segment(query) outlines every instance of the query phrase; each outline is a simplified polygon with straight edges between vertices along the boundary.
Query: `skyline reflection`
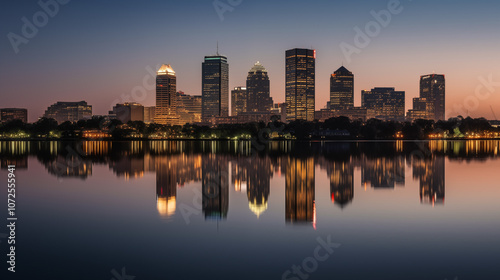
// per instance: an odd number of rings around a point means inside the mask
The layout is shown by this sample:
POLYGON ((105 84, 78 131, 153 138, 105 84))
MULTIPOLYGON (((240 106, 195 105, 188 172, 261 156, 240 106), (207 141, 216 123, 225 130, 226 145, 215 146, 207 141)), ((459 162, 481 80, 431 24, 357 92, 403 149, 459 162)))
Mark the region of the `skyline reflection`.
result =
POLYGON ((34 157, 45 166, 48 173, 59 178, 87 179, 93 175, 93 166, 105 164, 119 178, 140 180, 148 173, 154 174, 156 182, 156 205, 159 216, 168 218, 177 215, 178 189, 185 185, 197 182, 201 183, 202 211, 206 220, 225 220, 230 212, 230 187, 234 187, 234 192, 245 193, 249 210, 258 218, 270 209, 271 181, 275 178, 284 178, 284 220, 286 224, 311 224, 315 228, 317 201, 321 201, 317 196, 316 183, 324 178, 317 178, 316 166, 325 171, 329 189, 329 201, 343 210, 356 200, 355 180, 360 179, 362 188, 394 190, 406 186, 407 166, 419 186, 419 200, 422 205, 444 205, 446 191, 445 174, 446 158, 450 161, 483 161, 489 158, 497 158, 500 141, 472 141, 386 142, 314 142, 310 143, 290 142, 272 142, 263 153, 250 156, 248 143, 196 141, 186 142, 165 141, 149 142, 108 142, 104 141, 60 142, 0 141, 1 168, 13 163, 19 168, 28 169, 28 157, 34 157))

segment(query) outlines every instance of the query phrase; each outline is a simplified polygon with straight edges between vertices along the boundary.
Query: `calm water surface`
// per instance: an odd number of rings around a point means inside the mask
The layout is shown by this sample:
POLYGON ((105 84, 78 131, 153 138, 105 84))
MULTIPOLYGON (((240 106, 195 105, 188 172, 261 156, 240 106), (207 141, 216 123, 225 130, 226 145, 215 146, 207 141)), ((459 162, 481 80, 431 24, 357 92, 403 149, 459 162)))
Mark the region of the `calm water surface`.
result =
MULTIPOLYGON (((137 280, 156 279, 443 279, 500 279, 500 176, 500 141, 365 142, 273 142, 261 147, 252 146, 250 142, 176 142, 168 141, 146 142, 18 142, 0 141, 1 168, 0 179, 7 181, 7 164, 15 164, 17 183, 16 273, 1 279, 133 279, 137 280)), ((7 239, 1 239, 2 273, 6 270, 7 239)), ((4 186, 0 199, 7 201, 7 192, 4 186)), ((1 218, 6 222, 7 215, 3 208, 1 218)))

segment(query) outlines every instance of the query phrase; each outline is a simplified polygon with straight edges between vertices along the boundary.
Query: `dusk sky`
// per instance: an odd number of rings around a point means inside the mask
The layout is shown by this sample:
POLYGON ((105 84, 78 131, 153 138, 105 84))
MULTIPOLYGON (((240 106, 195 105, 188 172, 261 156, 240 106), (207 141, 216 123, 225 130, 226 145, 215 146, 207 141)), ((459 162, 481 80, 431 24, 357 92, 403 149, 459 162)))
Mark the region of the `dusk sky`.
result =
POLYGON ((140 92, 144 79, 151 85, 154 79, 147 69, 155 69, 162 63, 171 64, 177 75, 177 90, 194 95, 201 95, 201 64, 205 55, 214 55, 219 41, 219 52, 228 57, 230 89, 245 85, 248 70, 259 60, 268 70, 271 83, 271 95, 275 102, 284 102, 285 50, 297 47, 317 49, 316 74, 316 110, 324 108, 329 98, 330 74, 343 64, 355 74, 355 105, 360 106, 360 90, 376 87, 391 87, 406 91, 406 110, 412 109, 412 98, 418 96, 420 75, 435 73, 446 75, 446 101, 447 117, 459 114, 455 107, 460 106, 472 116, 490 119, 500 118, 500 1, 400 0, 399 14, 392 14, 391 21, 349 60, 345 57, 340 46, 343 42, 355 46, 355 26, 362 29, 374 19, 370 11, 386 10, 390 1, 306 1, 220 0, 219 3, 241 3, 219 16, 212 0, 168 1, 72 1, 59 7, 59 11, 25 43, 19 44, 17 55, 8 36, 13 33, 22 36, 23 16, 33 23, 33 15, 42 10, 37 1, 3 1, 0 13, 0 88, 1 96, 0 107, 27 107, 30 122, 38 120, 48 106, 58 101, 86 101, 93 106, 93 114, 105 114, 116 102, 133 101, 149 106, 155 105, 155 89, 147 86, 145 98, 140 92))

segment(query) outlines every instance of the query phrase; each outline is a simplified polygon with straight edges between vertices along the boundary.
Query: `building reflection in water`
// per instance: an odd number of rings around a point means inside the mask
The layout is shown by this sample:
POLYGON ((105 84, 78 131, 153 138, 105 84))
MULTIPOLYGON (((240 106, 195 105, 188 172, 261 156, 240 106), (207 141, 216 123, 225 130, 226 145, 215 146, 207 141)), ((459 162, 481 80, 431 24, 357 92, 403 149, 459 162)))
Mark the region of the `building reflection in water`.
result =
POLYGON ((288 157, 286 162, 285 189, 285 219, 287 223, 298 223, 311 222, 315 219, 314 215, 315 207, 315 161, 313 157, 307 158, 296 158, 288 157))
POLYGON ((202 181, 203 203, 202 209, 206 219, 224 219, 228 215, 229 197, 229 180, 234 184, 235 191, 246 193, 250 210, 258 217, 268 208, 271 177, 285 175, 285 219, 287 223, 315 223, 315 164, 325 170, 330 182, 330 199, 342 209, 354 200, 353 168, 360 168, 362 186, 369 185, 375 189, 405 185, 405 163, 413 167, 413 177, 419 181, 419 196, 422 203, 435 205, 445 203, 445 158, 451 161, 485 161, 499 156, 500 141, 471 140, 467 141, 430 141, 416 144, 398 141, 393 146, 382 143, 310 143, 303 145, 286 141, 269 143, 270 150, 250 157, 251 144, 244 142, 236 145, 232 142, 192 141, 132 141, 128 142, 96 141, 0 141, 0 164, 3 169, 12 163, 19 169, 28 168, 29 156, 34 157, 47 168, 49 174, 59 177, 87 178, 92 175, 94 164, 106 164, 118 177, 141 178, 148 172, 156 172, 156 200, 159 213, 163 216, 173 215, 176 210, 177 188, 189 182, 202 181), (412 156, 413 152, 424 149, 431 152, 424 157, 412 156))
MULTIPOLYGON (((156 172, 156 188, 157 210, 161 216, 169 217, 175 214, 176 206, 177 187, 182 186, 187 183, 201 180, 202 176, 201 168, 202 160, 200 155, 196 155, 176 154, 177 155, 160 156, 152 157, 153 159, 156 172)), ((146 168, 148 165, 144 165, 146 168)), ((145 162, 150 162, 146 160, 145 162)))
POLYGON ((360 161, 362 181, 363 187, 369 184, 374 188, 393 188, 396 186, 405 186, 405 158, 402 156, 369 158, 363 155, 360 161))
POLYGON ((432 204, 433 206, 436 204, 444 204, 445 198, 445 159, 441 156, 433 156, 428 158, 424 158, 414 157, 413 162, 413 178, 420 180, 420 199, 421 203, 432 204))
POLYGON ((177 185, 176 174, 177 162, 170 157, 165 156, 161 157, 157 157, 155 161, 156 177, 156 191, 157 209, 160 215, 165 217, 171 216, 175 214, 176 206, 176 201, 177 185))
POLYGON ((268 208, 268 199, 270 191, 270 181, 273 175, 274 167, 269 157, 253 156, 255 157, 239 158, 234 162, 231 163, 231 180, 234 185, 235 191, 246 191, 250 210, 258 217, 268 208))
POLYGON ((202 196, 203 212, 205 216, 205 219, 214 219, 218 220, 227 218, 229 202, 229 187, 228 156, 210 154, 202 156, 202 196))
POLYGON ((339 162, 335 161, 327 162, 326 170, 327 168, 327 174, 330 180, 330 190, 331 198, 332 202, 339 206, 343 208, 348 204, 352 202, 354 195, 354 184, 353 180, 354 174, 354 166, 351 161, 343 161, 339 162))

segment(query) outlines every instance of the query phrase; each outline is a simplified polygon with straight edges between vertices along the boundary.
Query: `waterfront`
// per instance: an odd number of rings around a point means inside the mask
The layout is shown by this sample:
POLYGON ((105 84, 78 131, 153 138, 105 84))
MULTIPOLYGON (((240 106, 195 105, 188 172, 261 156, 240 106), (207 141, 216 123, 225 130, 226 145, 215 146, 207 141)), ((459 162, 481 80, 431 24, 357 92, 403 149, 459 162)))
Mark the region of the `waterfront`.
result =
MULTIPOLYGON (((111 271, 126 268, 126 273, 140 279, 280 279, 293 265, 302 265, 318 245, 317 237, 340 244, 326 260, 317 262, 317 268, 305 274, 311 279, 460 279, 495 278, 500 272, 496 262, 500 256, 500 216, 499 157, 500 141, 462 141, 310 142, 288 141, 253 146, 250 141, 134 141, 129 142, 95 141, 72 142, 0 141, 1 168, 0 177, 6 178, 8 164, 16 164, 18 227, 17 277, 48 279, 112 279, 111 271)), ((290 274, 284 279, 301 279, 298 274, 290 274)), ((0 197, 6 198, 6 191, 0 197)))

